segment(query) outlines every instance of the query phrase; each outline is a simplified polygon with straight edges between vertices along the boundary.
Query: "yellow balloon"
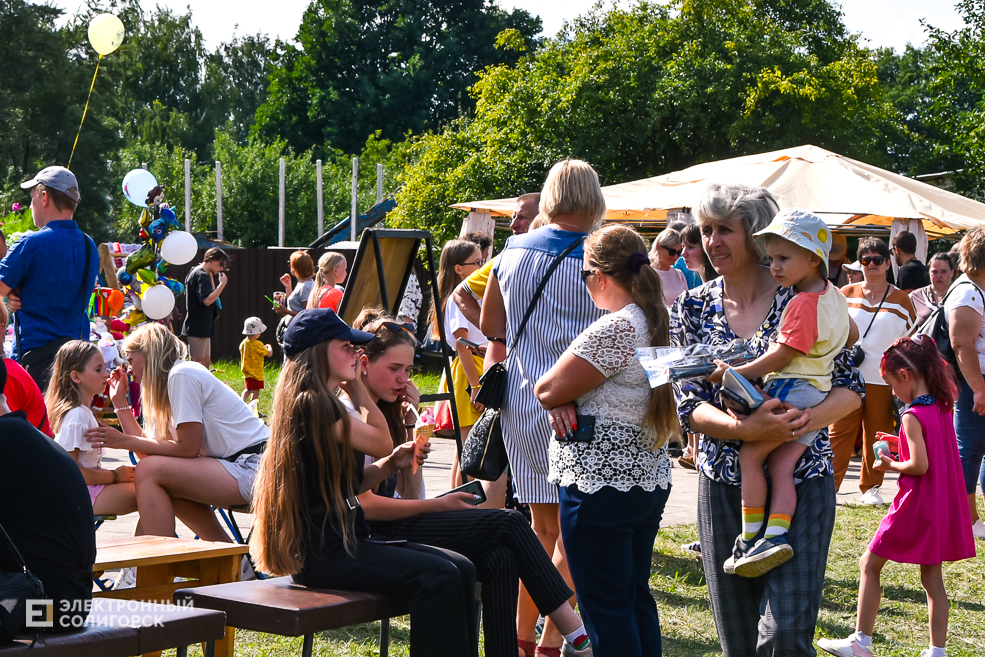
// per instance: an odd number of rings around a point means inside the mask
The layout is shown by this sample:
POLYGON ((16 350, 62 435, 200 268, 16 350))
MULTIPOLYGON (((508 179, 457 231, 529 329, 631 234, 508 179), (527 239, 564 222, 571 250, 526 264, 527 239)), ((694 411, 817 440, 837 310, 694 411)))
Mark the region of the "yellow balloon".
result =
POLYGON ((115 51, 123 42, 125 35, 124 25, 118 17, 109 13, 102 13, 93 18, 88 29, 88 36, 91 44, 98 54, 105 56, 115 51))

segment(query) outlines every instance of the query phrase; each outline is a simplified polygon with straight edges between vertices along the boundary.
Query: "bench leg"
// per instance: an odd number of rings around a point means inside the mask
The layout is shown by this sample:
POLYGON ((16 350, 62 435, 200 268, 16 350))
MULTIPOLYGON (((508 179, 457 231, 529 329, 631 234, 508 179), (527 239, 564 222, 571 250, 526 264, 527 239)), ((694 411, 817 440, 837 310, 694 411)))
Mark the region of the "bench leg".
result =
POLYGON ((303 642, 302 657, 312 657, 313 645, 313 632, 308 634, 304 635, 303 642))
POLYGON ((204 657, 215 657, 215 641, 210 641, 206 643, 204 654, 204 657))
POLYGON ((188 650, 187 646, 179 646, 176 650, 176 657, 187 657, 187 650, 188 650))
POLYGON ((380 633, 380 657, 388 657, 390 634, 390 618, 385 618, 381 620, 380 633))

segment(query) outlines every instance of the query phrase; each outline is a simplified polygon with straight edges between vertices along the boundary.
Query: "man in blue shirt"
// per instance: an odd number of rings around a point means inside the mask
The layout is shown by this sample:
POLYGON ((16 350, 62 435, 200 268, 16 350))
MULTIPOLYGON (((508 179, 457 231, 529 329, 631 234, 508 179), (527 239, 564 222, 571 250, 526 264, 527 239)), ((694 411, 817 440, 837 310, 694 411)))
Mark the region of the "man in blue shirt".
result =
POLYGON ((30 190, 32 218, 39 230, 20 239, 13 245, 0 263, 0 296, 7 298, 8 309, 17 313, 18 333, 18 360, 44 391, 47 386, 50 367, 60 346, 72 339, 89 339, 89 321, 86 313, 98 271, 99 259, 94 241, 81 231, 73 218, 80 196, 76 177, 67 168, 52 166, 44 169, 32 179, 21 184, 22 188, 30 190))

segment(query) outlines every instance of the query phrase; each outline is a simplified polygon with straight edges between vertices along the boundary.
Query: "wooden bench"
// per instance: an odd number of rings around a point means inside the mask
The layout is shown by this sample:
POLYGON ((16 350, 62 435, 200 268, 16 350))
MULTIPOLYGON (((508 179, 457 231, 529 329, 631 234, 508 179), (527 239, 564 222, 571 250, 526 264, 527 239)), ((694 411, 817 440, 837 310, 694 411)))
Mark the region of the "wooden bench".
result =
POLYGON ((227 626, 283 636, 304 636, 302 657, 311 657, 314 633, 380 620, 380 657, 387 657, 389 645, 389 618, 409 613, 406 603, 382 595, 346 591, 308 588, 295 584, 290 577, 277 578, 177 590, 173 599, 180 604, 190 601, 195 608, 212 609, 225 612, 227 626))
POLYGON ((187 646, 195 643, 210 642, 223 638, 225 623, 224 613, 212 610, 176 607, 157 604, 105 599, 93 599, 91 611, 85 625, 80 630, 59 634, 42 634, 32 650, 30 646, 34 635, 20 634, 13 644, 0 646, 0 656, 15 655, 41 655, 45 657, 126 657, 156 652, 176 647, 178 657, 187 655, 187 646))

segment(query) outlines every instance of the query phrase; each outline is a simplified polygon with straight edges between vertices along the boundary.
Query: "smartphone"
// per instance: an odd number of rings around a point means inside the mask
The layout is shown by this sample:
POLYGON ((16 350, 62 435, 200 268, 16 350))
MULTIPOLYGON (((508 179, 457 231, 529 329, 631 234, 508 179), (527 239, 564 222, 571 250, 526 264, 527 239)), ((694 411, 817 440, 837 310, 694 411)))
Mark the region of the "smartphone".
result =
POLYGON ((282 305, 270 297, 266 295, 265 294, 265 298, 273 304, 274 306, 279 307, 283 307, 282 305))
POLYGON ((473 480, 439 495, 436 497, 442 497, 454 493, 459 493, 461 492, 473 494, 473 501, 466 500, 468 504, 478 505, 486 501, 486 496, 480 480, 473 480))
POLYGON ((570 434, 563 436, 555 436, 559 442, 577 442, 588 443, 594 440, 596 417, 592 415, 582 414, 576 414, 576 418, 577 428, 570 434))
POLYGON ((470 348, 475 349, 481 349, 481 345, 478 344, 465 338, 459 337, 456 341, 470 348))

